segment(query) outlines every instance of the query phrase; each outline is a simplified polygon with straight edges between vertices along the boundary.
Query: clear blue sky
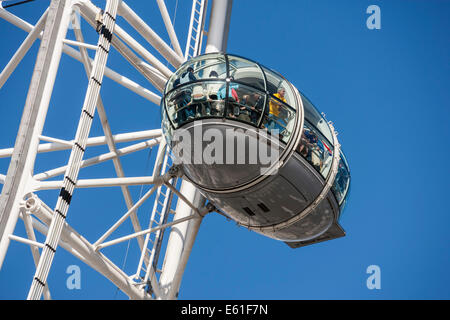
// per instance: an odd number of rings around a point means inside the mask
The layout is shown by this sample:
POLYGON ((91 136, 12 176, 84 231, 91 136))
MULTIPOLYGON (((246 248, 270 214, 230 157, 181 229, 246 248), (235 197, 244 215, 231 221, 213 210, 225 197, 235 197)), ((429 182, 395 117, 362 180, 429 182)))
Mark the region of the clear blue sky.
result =
MULTIPOLYGON (((284 244, 249 231, 214 214, 204 219, 181 285, 180 299, 450 299, 449 217, 447 189, 449 147, 450 72, 449 1, 404 0, 374 1, 357 0, 242 1, 234 0, 228 51, 253 59, 280 72, 303 92, 335 124, 352 173, 352 190, 341 224, 347 233, 347 237, 294 250, 284 244), (377 264, 381 269, 381 290, 369 290, 366 286, 366 267, 377 264), (374 3, 381 8, 381 30, 368 30, 366 8, 374 3)), ((44 134, 70 140, 74 135, 87 82, 81 64, 63 55, 44 134)), ((113 285, 62 249, 58 249, 49 282, 52 295, 58 299, 124 299, 113 285), (65 269, 72 264, 80 265, 82 275, 82 290, 67 290, 65 269)), ((69 222, 94 242, 124 211, 125 206, 119 190, 114 188, 102 191, 77 190, 69 214, 69 222)), ((107 79, 101 92, 114 133, 159 128, 158 107, 107 79)), ((15 73, 0 91, 0 107, 3 122, 0 131, 0 148, 11 147, 14 142, 38 47, 36 43, 15 73)), ((0 275, 0 299, 25 299, 34 273, 30 250, 24 245, 13 242, 0 275)), ((0 19, 0 68, 5 65, 26 35, 23 31, 0 19)), ((128 4, 159 33, 166 37, 155 3, 128 0, 128 4)), ((49 1, 36 1, 10 10, 34 24, 49 1)), ((152 171, 147 165, 148 152, 123 160, 126 174, 132 176, 152 171)), ((179 1, 175 25, 183 48, 190 11, 188 1, 179 1)), ((107 64, 145 86, 152 87, 114 52, 107 64)), ((80 177, 102 177, 111 173, 112 164, 84 170, 80 177)), ((118 265, 122 264, 126 249, 125 243, 114 250, 106 251, 118 265)), ((131 275, 136 265, 136 246, 131 244, 125 268, 131 275)), ((48 168, 50 155, 39 156, 36 172, 48 168)), ((48 192, 41 195, 52 207, 56 201, 56 194, 48 192)), ((67 161, 68 152, 51 156, 61 165, 67 161)), ((96 42, 95 34, 84 25, 85 37, 92 43, 96 42)), ((6 174, 8 161, 0 158, 0 173, 6 174)), ((90 135, 102 135, 97 119, 90 135)), ((176 0, 166 0, 169 10, 173 16, 176 0)), ((140 210, 143 220, 151 208, 148 204, 140 210)), ((140 186, 132 189, 135 202, 141 191, 140 186)), ((17 234, 23 234, 23 226, 19 221, 17 234)), ((128 224, 120 232, 131 231, 128 224)), ((98 148, 96 152, 105 152, 107 148, 98 148)))

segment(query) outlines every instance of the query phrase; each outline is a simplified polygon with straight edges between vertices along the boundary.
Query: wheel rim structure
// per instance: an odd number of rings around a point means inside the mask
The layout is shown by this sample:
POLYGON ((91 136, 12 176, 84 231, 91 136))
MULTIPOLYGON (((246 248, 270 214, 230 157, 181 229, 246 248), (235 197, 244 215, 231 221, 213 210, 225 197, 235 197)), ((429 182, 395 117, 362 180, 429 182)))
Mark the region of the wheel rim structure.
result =
MULTIPOLYGON (((164 37, 158 33, 123 0, 106 0, 101 9, 88 0, 53 0, 34 26, 8 11, 5 4, 0 3, 0 18, 26 31, 27 35, 0 73, 0 91, 8 81, 35 42, 40 44, 29 87, 15 144, 3 140, 0 151, 4 172, 0 172, 0 181, 3 185, 0 200, 0 266, 14 254, 10 244, 16 242, 30 246, 35 269, 27 299, 51 299, 51 290, 47 281, 55 253, 61 247, 108 279, 131 299, 173 299, 177 297, 183 272, 203 216, 213 210, 191 184, 181 180, 177 171, 172 169, 172 160, 159 126, 139 131, 113 127, 106 115, 114 112, 109 91, 104 88, 113 83, 132 95, 158 106, 165 83, 174 70, 186 60, 203 52, 225 51, 231 11, 231 1, 210 1, 210 11, 206 0, 194 0, 185 11, 189 17, 188 36, 185 53, 164 0, 156 0, 153 14, 159 14, 165 28, 164 37), (65 66, 67 56, 77 60, 86 84, 76 84, 85 99, 75 110, 64 110, 65 104, 53 105, 61 85, 60 68, 65 66), (145 149, 148 153, 147 163, 154 161, 151 175, 145 172, 127 176, 124 171, 134 171, 125 166, 127 157, 145 158, 145 149), (124 209, 112 214, 96 211, 101 202, 116 203, 116 197, 104 189, 112 188, 122 194, 124 209), (124 250, 113 245, 131 240, 134 251, 133 272, 123 266, 118 258, 124 250), (51 115, 56 107, 72 121, 71 127, 60 122, 58 126, 66 131, 65 138, 52 134, 50 122, 55 120, 51 115), (82 188, 100 193, 97 203, 90 205, 92 212, 83 212, 77 203, 83 202, 82 188), (142 85, 114 69, 118 58, 127 60, 130 72, 143 78, 142 85), (96 235, 84 235, 82 226, 94 224, 103 220, 96 235), (209 36, 204 38, 208 12, 210 12, 208 24, 209 36), (92 170, 108 164, 109 169, 92 170), (132 226, 124 229, 125 222, 132 226), (70 155, 63 150, 71 150, 70 155)), ((16 105, 23 103, 23 97, 17 97, 16 105)), ((159 120, 156 110, 151 116, 159 120)))

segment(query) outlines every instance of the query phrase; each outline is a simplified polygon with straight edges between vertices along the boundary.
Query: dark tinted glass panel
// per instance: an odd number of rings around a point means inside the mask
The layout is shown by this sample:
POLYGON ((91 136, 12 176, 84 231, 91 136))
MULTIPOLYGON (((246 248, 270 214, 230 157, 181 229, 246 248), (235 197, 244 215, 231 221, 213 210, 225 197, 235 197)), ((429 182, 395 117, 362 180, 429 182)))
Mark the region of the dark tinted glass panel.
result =
POLYGON ((304 109, 305 119, 315 127, 331 142, 333 141, 331 132, 330 128, 328 124, 324 118, 310 102, 308 99, 306 99, 302 94, 301 96, 302 100, 304 109))
POLYGON ((304 123, 304 128, 299 146, 297 147, 297 151, 320 173, 324 179, 326 179, 331 168, 333 156, 333 147, 317 129, 306 121, 304 123))
POLYGON ((341 155, 341 159, 339 163, 339 167, 338 170, 332 189, 338 201, 339 205, 342 205, 347 195, 350 183, 350 175, 347 163, 346 162, 345 157, 342 152, 341 155))

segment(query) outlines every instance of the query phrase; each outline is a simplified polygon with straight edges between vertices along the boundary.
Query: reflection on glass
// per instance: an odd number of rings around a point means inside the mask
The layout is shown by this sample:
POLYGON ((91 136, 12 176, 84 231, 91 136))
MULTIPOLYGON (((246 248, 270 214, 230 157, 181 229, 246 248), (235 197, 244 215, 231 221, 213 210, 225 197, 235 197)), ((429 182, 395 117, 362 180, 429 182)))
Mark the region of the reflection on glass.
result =
POLYGON ((170 78, 165 89, 164 108, 168 114, 163 115, 163 119, 175 129, 187 122, 204 117, 224 117, 248 123, 255 126, 269 130, 278 130, 280 139, 287 143, 290 138, 295 127, 296 110, 298 105, 293 87, 279 74, 243 58, 217 53, 194 58, 182 65, 170 78))
POLYGON ((297 151, 304 158, 325 178, 327 177, 331 167, 333 155, 333 147, 312 125, 305 121, 304 124, 304 128, 299 146, 297 147, 297 151))
POLYGON ((208 79, 214 77, 222 79, 226 79, 226 67, 225 58, 219 59, 203 59, 195 63, 194 64, 194 76, 198 79, 208 79))
POLYGON ((286 143, 289 139, 295 126, 295 111, 279 100, 270 97, 269 101, 269 105, 266 110, 262 124, 262 127, 266 129, 270 132, 277 130, 280 138, 286 143))
POLYGON ((221 96, 219 91, 226 84, 223 82, 207 81, 209 82, 199 82, 183 86, 170 92, 166 98, 166 105, 168 117, 171 119, 174 124, 175 128, 177 128, 188 121, 207 116, 223 116, 224 108, 224 97, 221 96))
POLYGON ((290 84, 280 75, 264 67, 262 67, 266 76, 267 80, 267 91, 275 97, 281 100, 294 108, 297 108, 296 97, 292 88, 290 84), (282 98, 280 91, 283 91, 282 98))
POLYGON ((233 76, 235 80, 249 85, 264 91, 266 90, 264 76, 260 67, 256 63, 237 57, 233 57, 229 56, 230 75, 233 76))
POLYGON ((168 144, 170 144, 172 139, 173 131, 172 126, 165 111, 163 104, 163 100, 161 100, 161 108, 160 106, 161 113, 162 125, 162 129, 163 133, 167 140, 168 144))
POLYGON ((226 66, 225 57, 221 54, 212 54, 207 57, 208 58, 202 57, 195 58, 184 64, 169 78, 165 92, 168 92, 178 86, 197 80, 215 78, 222 79, 226 79, 226 66))
POLYGON ((302 100, 304 109, 305 119, 321 132, 329 141, 333 141, 332 137, 331 130, 328 124, 324 118, 310 102, 308 99, 306 99, 302 94, 301 96, 302 100))
MULTIPOLYGON (((265 95, 257 90, 248 86, 231 82, 229 85, 228 94, 228 101, 226 117, 233 119, 237 119, 257 126, 262 115, 265 103, 265 95)), ((226 87, 221 88, 219 97, 223 98, 226 94, 226 87)))
POLYGON ((332 189, 340 206, 343 204, 348 192, 350 181, 350 176, 347 163, 346 162, 345 157, 342 152, 341 154, 341 158, 339 164, 338 170, 332 189))

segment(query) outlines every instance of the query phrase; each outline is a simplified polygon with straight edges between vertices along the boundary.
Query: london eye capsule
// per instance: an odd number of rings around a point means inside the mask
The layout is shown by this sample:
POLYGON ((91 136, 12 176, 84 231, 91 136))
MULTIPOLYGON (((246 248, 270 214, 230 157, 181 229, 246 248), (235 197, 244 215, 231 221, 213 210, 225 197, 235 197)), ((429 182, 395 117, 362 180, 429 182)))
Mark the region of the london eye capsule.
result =
POLYGON ((184 177, 195 185, 206 198, 220 210, 239 224, 266 236, 283 241, 294 248, 340 237, 346 234, 338 222, 346 201, 350 185, 350 174, 347 162, 338 142, 334 128, 298 90, 280 74, 255 62, 238 56, 221 53, 200 55, 186 62, 171 76, 166 85, 161 105, 162 126, 165 137, 183 171, 184 177))

